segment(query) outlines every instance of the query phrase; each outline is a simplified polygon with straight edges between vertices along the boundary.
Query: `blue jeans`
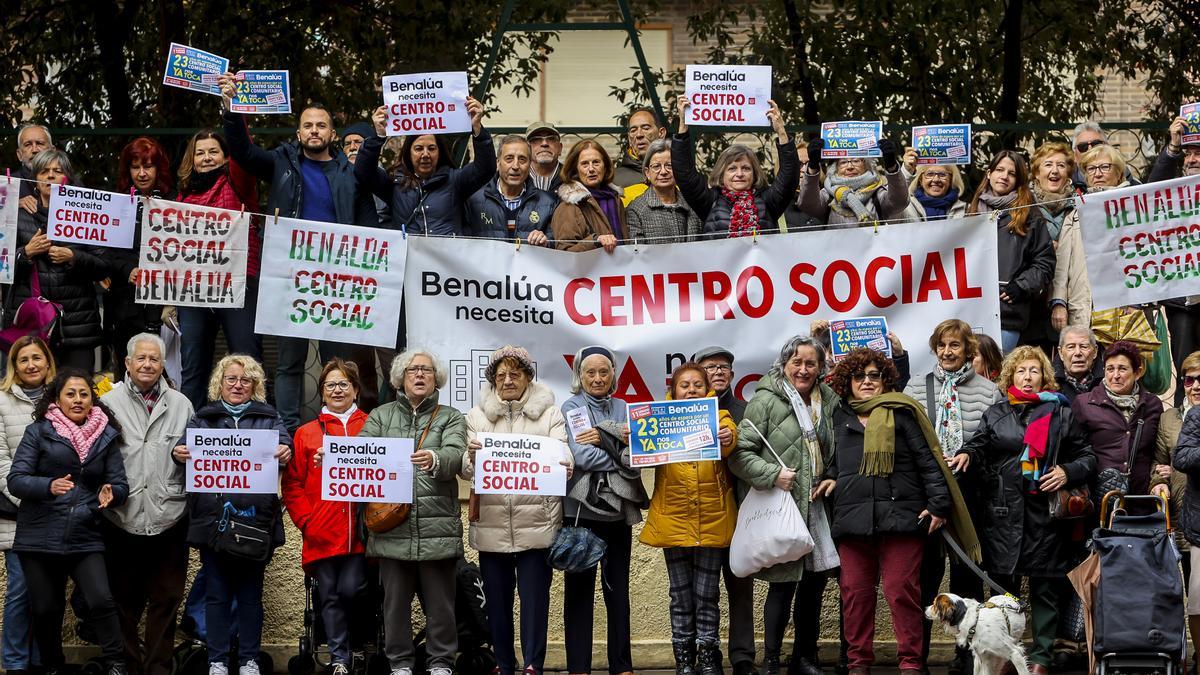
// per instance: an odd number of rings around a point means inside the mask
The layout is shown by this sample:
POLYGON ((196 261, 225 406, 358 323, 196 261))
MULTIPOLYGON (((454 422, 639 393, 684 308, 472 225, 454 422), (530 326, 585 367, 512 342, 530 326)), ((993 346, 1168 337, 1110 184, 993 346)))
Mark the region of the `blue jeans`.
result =
POLYGON ((223 330, 230 353, 239 353, 249 355, 261 363, 263 357, 262 338, 254 332, 257 296, 257 280, 250 280, 247 284, 244 307, 240 309, 211 309, 192 307, 178 307, 178 315, 182 339, 181 349, 182 375, 181 391, 198 411, 208 400, 208 385, 212 369, 217 331, 223 330))
POLYGON ((1001 348, 1004 355, 1006 355, 1018 346, 1020 339, 1021 332, 1019 331, 1002 330, 1001 333, 1001 348))
POLYGON ((220 556, 208 549, 200 549, 201 561, 206 573, 206 639, 209 663, 228 663, 231 635, 235 625, 238 631, 238 665, 244 665, 257 658, 260 650, 263 621, 262 597, 266 564, 240 561, 220 556))
POLYGON ((7 585, 3 615, 4 630, 0 650, 0 665, 5 671, 16 670, 28 670, 31 665, 39 665, 40 661, 37 648, 32 638, 32 629, 24 573, 17 554, 10 550, 4 552, 7 577, 7 585))

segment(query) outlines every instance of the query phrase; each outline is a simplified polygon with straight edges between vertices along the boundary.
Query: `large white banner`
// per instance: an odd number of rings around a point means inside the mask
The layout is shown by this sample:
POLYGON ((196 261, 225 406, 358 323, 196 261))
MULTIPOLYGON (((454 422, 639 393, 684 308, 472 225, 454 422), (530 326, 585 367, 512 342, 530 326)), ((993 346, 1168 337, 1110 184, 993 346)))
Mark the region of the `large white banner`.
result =
POLYGON ((490 351, 507 343, 525 346, 535 358, 538 379, 549 384, 563 401, 569 387, 573 354, 582 346, 596 344, 615 349, 621 363, 617 395, 632 401, 661 399, 670 371, 706 345, 724 345, 736 354, 734 392, 746 398, 790 335, 808 332, 811 320, 884 315, 911 354, 914 375, 928 371, 934 363, 926 342, 935 323, 954 316, 993 336, 999 336, 996 225, 983 216, 964 219, 848 229, 678 244, 620 246, 612 256, 602 251, 568 253, 495 241, 410 237, 405 289, 409 345, 431 349, 449 364, 450 378, 442 399, 464 411, 474 405, 490 351))
POLYGON ((1094 309, 1099 310, 1150 302, 1200 293, 1200 175, 1094 193, 1077 200, 1089 279, 1092 288, 1094 309))
POLYGON ((13 272, 17 245, 18 219, 19 213, 18 209, 21 181, 9 179, 0 183, 0 283, 8 284, 13 282, 13 272))
POLYGON ((150 198, 143 208, 136 299, 137 303, 216 308, 243 308, 245 299, 250 221, 250 213, 150 198))
POLYGON ((396 344, 405 267, 405 241, 402 233, 397 231, 294 219, 269 219, 264 243, 255 329, 257 333, 309 338, 392 348, 396 344))

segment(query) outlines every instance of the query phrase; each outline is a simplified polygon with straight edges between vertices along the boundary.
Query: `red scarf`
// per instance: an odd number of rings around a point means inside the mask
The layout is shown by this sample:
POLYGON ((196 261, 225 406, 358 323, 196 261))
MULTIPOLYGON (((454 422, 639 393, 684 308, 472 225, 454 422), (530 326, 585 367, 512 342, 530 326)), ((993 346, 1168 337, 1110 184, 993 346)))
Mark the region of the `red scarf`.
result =
POLYGON ((747 236, 753 234, 758 228, 758 214, 752 190, 733 191, 722 186, 721 193, 724 198, 731 202, 732 208, 729 229, 729 237, 747 236))
POLYGON ((1029 421, 1024 433, 1023 440, 1025 446, 1021 457, 1022 473, 1026 479, 1036 484, 1045 469, 1044 459, 1045 459, 1052 416, 1067 401, 1061 393, 1045 390, 1035 393, 1026 393, 1011 385, 1007 391, 1009 403, 1013 406, 1027 404, 1052 404, 1044 407, 1046 411, 1029 421))

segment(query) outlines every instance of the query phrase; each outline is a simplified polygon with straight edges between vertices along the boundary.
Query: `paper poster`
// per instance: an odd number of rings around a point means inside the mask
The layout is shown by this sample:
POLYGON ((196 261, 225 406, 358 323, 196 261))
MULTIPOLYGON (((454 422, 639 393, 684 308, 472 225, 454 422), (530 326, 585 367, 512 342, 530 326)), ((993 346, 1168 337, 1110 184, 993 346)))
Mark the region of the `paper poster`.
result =
POLYGON ((383 438, 323 436, 321 498, 330 501, 404 503, 412 503, 414 470, 412 459, 414 441, 410 438, 383 438))
POLYGON ((422 73, 384 76, 382 80, 384 104, 387 108, 386 132, 388 136, 419 134, 441 134, 471 132, 471 119, 466 107, 469 92, 467 72, 450 72, 422 73))
POLYGON ((822 123, 820 136, 824 144, 821 155, 822 159, 862 158, 881 157, 878 142, 882 135, 882 121, 839 121, 822 123))
POLYGON ((670 463, 721 459, 719 443, 717 439, 719 407, 716 397, 699 399, 654 401, 628 406, 627 414, 630 432, 631 466, 638 467, 670 463))
POLYGON ((131 249, 135 235, 137 206, 135 199, 132 195, 83 188, 62 184, 51 186, 47 232, 50 241, 84 244, 103 247, 131 249))
POLYGON ((17 245, 17 225, 19 214, 20 180, 0 180, 0 284, 8 284, 13 282, 13 268, 15 249, 17 245))
POLYGON ((303 337, 353 344, 394 348, 399 328, 399 310, 403 292, 406 252, 404 235, 401 231, 292 219, 270 219, 264 239, 255 331, 262 334, 303 337))
POLYGON ((186 445, 191 455, 186 465, 186 488, 188 492, 213 493, 273 494, 277 493, 279 462, 274 456, 280 443, 279 431, 271 429, 200 429, 188 428, 186 436, 186 445))
POLYGON ((229 59, 184 45, 171 42, 164 74, 163 84, 169 86, 220 96, 220 90, 216 79, 229 70, 229 59))
POLYGON ((143 208, 141 245, 135 298, 138 303, 213 308, 243 308, 245 296, 248 255, 248 241, 251 217, 249 213, 149 198, 143 208))
POLYGON ((892 355, 890 342, 887 337, 888 330, 886 317, 880 316, 834 320, 830 322, 831 353, 835 362, 841 359, 851 351, 858 348, 867 348, 885 353, 890 359, 892 355))
POLYGON ((235 74, 235 93, 230 105, 232 111, 245 114, 288 114, 292 112, 290 94, 289 70, 243 70, 235 74))
POLYGON ((771 81, 772 70, 770 66, 708 65, 687 65, 684 95, 690 104, 686 112, 688 125, 696 125, 765 127, 770 125, 767 115, 772 88, 771 81))
POLYGON ((566 416, 567 422, 573 438, 577 437, 578 434, 592 427, 587 409, 581 407, 572 409, 567 411, 566 416))
POLYGON ((1191 103, 1181 106, 1180 115, 1185 121, 1186 125, 1182 135, 1182 144, 1196 144, 1200 143, 1200 103, 1191 103))
POLYGON ((566 496, 566 467, 562 463, 569 455, 566 446, 560 441, 545 436, 503 433, 478 433, 477 438, 483 447, 476 451, 474 477, 474 489, 477 494, 513 494, 555 496, 566 496))
POLYGON ((916 164, 921 165, 969 165, 971 161, 971 124, 944 124, 942 125, 914 126, 912 130, 913 145, 917 155, 916 164))

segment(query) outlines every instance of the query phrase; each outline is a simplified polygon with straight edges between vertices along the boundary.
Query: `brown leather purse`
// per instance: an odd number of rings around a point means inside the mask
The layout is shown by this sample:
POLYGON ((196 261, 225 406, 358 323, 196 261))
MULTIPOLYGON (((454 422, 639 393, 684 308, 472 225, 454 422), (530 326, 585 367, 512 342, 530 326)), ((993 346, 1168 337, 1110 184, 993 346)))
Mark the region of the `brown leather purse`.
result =
MULTIPOLYGON (((411 512, 412 505, 407 503, 401 504, 374 502, 365 503, 362 513, 364 526, 372 533, 385 533, 395 528, 407 520, 411 512)), ((420 450, 429 432, 433 422, 441 411, 439 406, 429 420, 416 446, 416 450, 420 450)))

